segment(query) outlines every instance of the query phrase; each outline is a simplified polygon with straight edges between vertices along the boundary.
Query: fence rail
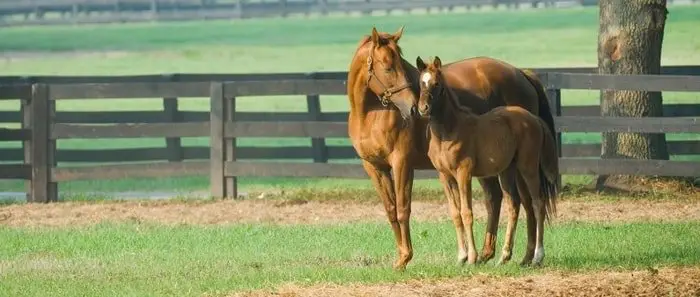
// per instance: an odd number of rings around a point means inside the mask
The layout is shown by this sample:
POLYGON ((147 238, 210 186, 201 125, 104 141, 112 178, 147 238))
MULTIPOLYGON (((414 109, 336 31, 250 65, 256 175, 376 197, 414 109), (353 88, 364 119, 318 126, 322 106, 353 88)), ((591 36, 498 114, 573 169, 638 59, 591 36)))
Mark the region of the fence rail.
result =
MULTIPOLYGON (((23 148, 0 148, 0 162, 22 162, 0 165, 0 179, 23 179, 29 182, 27 201, 57 201, 58 183, 75 180, 200 175, 209 175, 212 196, 236 197, 236 177, 252 176, 367 178, 360 164, 328 163, 334 160, 357 160, 357 155, 350 145, 326 145, 327 138, 347 138, 347 112, 321 112, 320 95, 345 95, 346 89, 343 73, 320 73, 315 74, 231 75, 195 75, 120 77, 113 84, 103 77, 40 77, 26 78, 0 77, 0 100, 21 99, 20 111, 0 111, 0 123, 19 123, 21 127, 0 129, 0 141, 21 141, 23 148), (162 98, 163 111, 118 111, 100 112, 56 111, 56 101, 83 99, 109 99, 114 102, 128 98, 162 98), (275 95, 306 95, 307 112, 236 112, 236 99, 248 96, 271 96, 275 95), (88 150, 74 149, 56 149, 56 141, 67 139, 99 139, 104 138, 166 138, 166 147, 88 150), (304 138, 311 140, 311 146, 249 147, 237 145, 237 139, 253 137, 304 138), (178 99, 187 97, 209 97, 210 111, 182 111, 178 109, 178 99), (180 140, 184 137, 209 138, 209 145, 183 146, 180 140), (68 166, 63 163, 93 163, 68 166), (293 160, 297 162, 282 162, 273 160, 293 160)), ((624 118, 600 117, 600 106, 561 106, 561 89, 610 89, 700 92, 700 66, 675 66, 663 68, 666 75, 611 76, 586 73, 586 69, 576 69, 574 74, 540 69, 538 73, 547 88, 553 109, 557 112, 555 119, 558 132, 700 133, 700 104, 670 104, 664 106, 664 117, 646 118, 624 118)), ((559 141, 561 173, 566 174, 611 174, 700 176, 700 163, 692 161, 628 160, 590 158, 600 156, 600 144, 563 144, 559 141)), ((673 155, 700 155, 700 140, 668 141, 669 152, 673 155)), ((416 178, 436 178, 433 170, 418 170, 416 178)))

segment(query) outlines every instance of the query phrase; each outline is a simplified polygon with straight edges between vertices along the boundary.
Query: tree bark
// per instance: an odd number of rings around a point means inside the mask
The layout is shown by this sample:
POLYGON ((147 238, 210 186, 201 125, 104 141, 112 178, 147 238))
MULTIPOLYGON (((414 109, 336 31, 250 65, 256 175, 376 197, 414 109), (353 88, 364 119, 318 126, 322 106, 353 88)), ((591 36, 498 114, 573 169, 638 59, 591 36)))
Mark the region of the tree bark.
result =
MULTIPOLYGON (((668 12, 666 8, 666 0, 599 0, 599 9, 598 69, 601 74, 627 75, 632 74, 659 74, 661 53, 666 16, 668 12)), ((665 134, 655 133, 603 133, 602 146, 602 158, 658 159, 669 160, 665 134)), ((617 117, 663 117, 661 92, 622 91, 600 90, 602 116, 617 117)), ((602 176, 598 178, 597 185, 599 189, 606 183, 617 179, 629 181, 629 177, 618 177, 602 176)))

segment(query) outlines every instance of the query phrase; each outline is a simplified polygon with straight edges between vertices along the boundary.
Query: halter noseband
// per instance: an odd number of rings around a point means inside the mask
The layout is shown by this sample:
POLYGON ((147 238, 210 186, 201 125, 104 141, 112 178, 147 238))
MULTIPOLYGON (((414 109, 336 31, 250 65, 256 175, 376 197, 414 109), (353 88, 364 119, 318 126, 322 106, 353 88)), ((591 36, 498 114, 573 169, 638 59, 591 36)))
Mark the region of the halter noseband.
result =
POLYGON ((391 88, 387 88, 385 84, 383 84, 379 78, 375 76, 372 69, 373 65, 373 54, 375 48, 374 44, 370 50, 370 53, 367 59, 368 74, 366 82, 367 87, 369 88, 369 83, 372 77, 375 77, 377 82, 379 83, 384 90, 379 97, 381 103, 385 107, 389 105, 389 99, 393 94, 398 92, 409 87, 410 87, 411 83, 407 83, 403 85, 397 86, 391 88))

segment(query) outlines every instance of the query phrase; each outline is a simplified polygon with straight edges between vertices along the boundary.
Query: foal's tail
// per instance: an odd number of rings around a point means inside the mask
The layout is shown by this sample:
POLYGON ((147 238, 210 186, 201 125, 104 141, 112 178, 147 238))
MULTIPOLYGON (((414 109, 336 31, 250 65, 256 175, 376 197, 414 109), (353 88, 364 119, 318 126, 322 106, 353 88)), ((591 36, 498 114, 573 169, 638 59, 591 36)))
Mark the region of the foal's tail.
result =
POLYGON ((559 185, 557 181, 559 174, 558 157, 556 143, 554 135, 546 128, 546 124, 544 120, 539 120, 543 135, 543 139, 540 158, 539 174, 540 176, 540 196, 544 201, 546 211, 545 216, 548 220, 551 219, 552 215, 556 215, 556 200, 559 190, 559 185))

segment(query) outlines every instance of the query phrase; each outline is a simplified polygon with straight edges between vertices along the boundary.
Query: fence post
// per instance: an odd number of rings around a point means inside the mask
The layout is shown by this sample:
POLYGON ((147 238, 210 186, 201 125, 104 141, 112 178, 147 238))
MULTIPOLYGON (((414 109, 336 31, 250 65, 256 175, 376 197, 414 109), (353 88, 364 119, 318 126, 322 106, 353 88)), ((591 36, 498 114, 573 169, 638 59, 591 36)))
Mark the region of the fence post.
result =
MULTIPOLYGON (((547 96, 549 100, 550 104, 553 108, 554 118, 556 123, 556 119, 562 115, 561 109, 562 111, 561 104, 561 90, 557 89, 549 88, 549 86, 546 90, 547 96)), ((557 153, 558 159, 562 157, 562 132, 556 132, 556 139, 557 153)), ((560 174, 557 179, 557 184, 560 189, 562 185, 561 183, 562 175, 560 174)))
POLYGON ((223 85, 221 82, 214 82, 210 84, 210 189, 211 195, 215 198, 223 198, 226 191, 226 184, 224 181, 225 141, 224 134, 224 113, 225 105, 223 85))
MULTIPOLYGON (((26 129, 31 131, 32 127, 32 105, 33 87, 32 85, 28 85, 31 91, 30 97, 26 98, 21 98, 21 104, 20 109, 21 117, 21 125, 22 129, 26 129)), ((22 142, 23 148, 23 154, 24 164, 28 165, 32 165, 32 145, 31 136, 22 142)), ((29 203, 33 202, 32 189, 33 184, 31 178, 24 182, 25 186, 26 200, 29 203)))
MULTIPOLYGON (((229 98, 224 98, 224 123, 231 123, 235 121, 236 103, 236 97, 231 97, 229 98)), ((226 198, 227 197, 234 199, 238 198, 237 180, 237 176, 230 176, 224 173, 224 178, 226 186, 224 194, 226 198)), ((235 154, 237 142, 236 138, 230 138, 228 139, 224 139, 225 159, 224 157, 225 162, 232 162, 236 160, 236 156, 235 154)))
MULTIPOLYGON (((324 138, 311 138, 312 148, 312 156, 315 163, 328 163, 328 157, 326 144, 324 138)), ((307 108, 310 121, 321 121, 321 109, 320 98, 318 94, 311 94, 307 96, 307 108)), ((310 74, 306 76, 308 77, 314 79, 314 74, 310 74)))
POLYGON ((49 104, 49 89, 47 85, 43 84, 34 84, 32 87, 32 96, 30 104, 31 113, 30 117, 31 137, 30 153, 32 173, 31 180, 31 189, 29 202, 46 202, 50 201, 50 191, 49 186, 50 178, 49 151, 50 147, 49 140, 49 123, 50 119, 49 104))
MULTIPOLYGON (((181 121, 181 114, 179 113, 178 102, 178 98, 174 97, 164 97, 163 100, 163 104, 164 120, 172 123, 176 123, 181 121)), ((180 162, 184 160, 183 150, 180 137, 170 137, 166 139, 166 145, 167 157, 168 161, 173 162, 180 162)), ((167 81, 172 82, 177 82, 177 76, 173 75, 166 76, 167 81)))
MULTIPOLYGON (((173 162, 179 162, 184 160, 183 151, 181 143, 181 138, 177 137, 170 137, 166 139, 166 148, 168 161, 173 162)), ((165 116, 165 120, 172 123, 176 123, 181 121, 180 114, 178 108, 178 98, 165 97, 167 98, 163 98, 163 108, 165 116)))
POLYGON ((49 176, 48 189, 48 202, 58 202, 58 185, 56 182, 52 181, 53 177, 53 168, 57 168, 57 159, 56 155, 57 147, 56 140, 51 137, 51 133, 52 127, 55 122, 56 116, 56 103, 53 99, 52 101, 49 92, 47 105, 48 109, 47 125, 48 137, 48 141, 47 160, 49 165, 48 172, 49 176))

